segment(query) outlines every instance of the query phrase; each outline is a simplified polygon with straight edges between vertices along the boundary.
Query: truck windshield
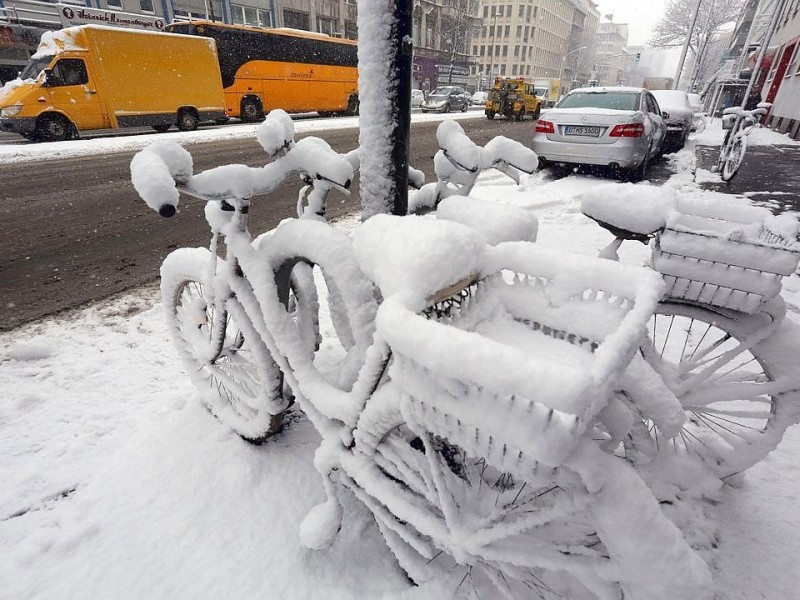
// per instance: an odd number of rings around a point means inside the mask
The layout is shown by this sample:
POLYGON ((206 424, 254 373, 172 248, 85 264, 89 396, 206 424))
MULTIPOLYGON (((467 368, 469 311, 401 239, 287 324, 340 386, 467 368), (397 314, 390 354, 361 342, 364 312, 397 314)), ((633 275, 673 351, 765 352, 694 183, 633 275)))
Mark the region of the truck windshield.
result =
POLYGON ((24 68, 20 74, 20 79, 35 79, 39 74, 43 70, 53 61, 53 55, 49 55, 47 56, 41 56, 30 60, 30 61, 24 68))

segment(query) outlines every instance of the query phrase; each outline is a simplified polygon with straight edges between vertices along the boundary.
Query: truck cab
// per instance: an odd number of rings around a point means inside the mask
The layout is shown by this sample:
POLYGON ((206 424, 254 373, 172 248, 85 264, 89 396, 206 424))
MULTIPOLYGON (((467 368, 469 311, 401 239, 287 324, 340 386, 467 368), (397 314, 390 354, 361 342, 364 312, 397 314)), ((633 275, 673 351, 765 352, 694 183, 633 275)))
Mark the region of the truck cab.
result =
POLYGON ((507 118, 522 121, 526 116, 530 116, 534 119, 538 119, 542 104, 541 100, 535 95, 533 84, 521 78, 503 78, 497 77, 489 94, 485 106, 485 114, 490 121, 499 113, 507 118))
POLYGON ((18 80, 7 83, 0 93, 0 129, 20 134, 28 139, 46 141, 66 140, 77 135, 77 130, 107 128, 112 126, 104 111, 97 93, 96 83, 91 78, 92 69, 87 66, 88 52, 72 51, 67 53, 35 55, 22 72, 18 80))

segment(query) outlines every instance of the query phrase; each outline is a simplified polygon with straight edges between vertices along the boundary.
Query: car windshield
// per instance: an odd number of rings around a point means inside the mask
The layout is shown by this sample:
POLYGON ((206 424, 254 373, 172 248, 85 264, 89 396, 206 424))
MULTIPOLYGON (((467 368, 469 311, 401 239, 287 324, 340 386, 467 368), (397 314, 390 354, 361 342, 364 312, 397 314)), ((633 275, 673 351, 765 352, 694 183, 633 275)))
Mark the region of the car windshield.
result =
POLYGON ((430 95, 435 96, 445 96, 451 93, 455 88, 449 87, 440 87, 433 90, 430 95))
POLYGON ((20 74, 19 78, 23 80, 30 79, 35 79, 39 74, 43 70, 48 66, 53 59, 52 54, 47 56, 43 56, 32 59, 24 68, 20 74))
POLYGON ((598 108, 631 111, 638 111, 640 94, 636 92, 627 92, 603 91, 601 92, 577 92, 568 94, 557 106, 559 108, 598 108))

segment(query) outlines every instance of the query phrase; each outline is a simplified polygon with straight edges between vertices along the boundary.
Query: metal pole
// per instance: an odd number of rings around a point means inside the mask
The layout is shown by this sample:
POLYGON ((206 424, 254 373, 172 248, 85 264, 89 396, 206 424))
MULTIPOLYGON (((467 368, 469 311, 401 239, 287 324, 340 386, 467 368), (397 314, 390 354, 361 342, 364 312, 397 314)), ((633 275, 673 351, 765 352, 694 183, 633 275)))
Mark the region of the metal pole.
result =
POLYGON ((700 76, 702 67, 703 58, 707 47, 711 32, 710 30, 711 22, 715 0, 712 1, 704 29, 704 36, 701 47, 699 48, 695 63, 689 89, 693 91, 700 76))
POLYGON ((391 153, 393 169, 392 177, 394 184, 392 208, 392 215, 406 215, 408 210, 408 174, 410 139, 412 62, 413 37, 412 0, 395 0, 396 23, 392 28, 390 44, 394 51, 390 68, 394 76, 394 94, 390 94, 390 111, 396 118, 390 137, 392 149, 391 153))
POLYGON ((756 82, 760 76, 762 68, 762 62, 771 41, 772 36, 777 26, 778 19, 783 10, 786 0, 777 0, 777 4, 771 18, 768 30, 762 41, 756 64, 743 97, 741 106, 743 109, 746 104, 748 98, 756 82))
POLYGON ((698 16, 702 0, 698 0, 694 12, 686 40, 683 46, 681 55, 677 69, 673 86, 673 89, 677 90, 678 88, 680 79, 689 45, 690 45, 692 36, 698 16))
POLYGON ((495 44, 496 36, 496 24, 497 16, 495 12, 495 7, 493 7, 492 43, 490 55, 489 76, 488 89, 492 90, 494 75, 493 77, 494 61, 495 44))

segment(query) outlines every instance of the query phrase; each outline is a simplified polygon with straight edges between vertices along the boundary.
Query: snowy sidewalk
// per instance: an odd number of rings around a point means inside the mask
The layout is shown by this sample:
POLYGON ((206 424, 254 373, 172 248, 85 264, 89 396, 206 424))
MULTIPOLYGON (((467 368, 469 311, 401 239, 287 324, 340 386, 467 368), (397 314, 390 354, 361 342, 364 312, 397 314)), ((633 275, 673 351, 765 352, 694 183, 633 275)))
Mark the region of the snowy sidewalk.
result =
MULTIPOLYGON (((0 475, 0 597, 6 599, 197 599, 344 600, 410 597, 441 600, 441 590, 410 588, 366 510, 352 499, 346 503, 343 529, 331 550, 315 552, 304 549, 298 537, 299 523, 310 508, 324 497, 312 460, 318 437, 306 419, 296 416, 283 436, 259 448, 240 441, 201 408, 173 350, 154 289, 142 291, 89 309, 70 317, 31 325, 0 335, 0 475)), ((738 487, 724 487, 717 505, 708 504, 695 534, 717 541, 709 555, 719 600, 785 600, 795 597, 800 585, 796 562, 800 552, 800 466, 800 426, 790 430, 778 450, 748 472, 738 487)), ((581 214, 576 196, 600 184, 623 185, 580 175, 553 180, 541 172, 518 186, 490 173, 474 191, 478 196, 530 207, 540 219, 538 244, 593 256, 609 241, 609 234, 581 214)), ((693 158, 689 149, 672 158, 676 175, 667 183, 686 193, 702 193, 691 178, 693 158)), ((783 293, 796 319, 800 314, 800 278, 796 275, 786 279, 783 293)), ((623 246, 622 261, 642 265, 649 253, 644 245, 633 243, 623 246)))

